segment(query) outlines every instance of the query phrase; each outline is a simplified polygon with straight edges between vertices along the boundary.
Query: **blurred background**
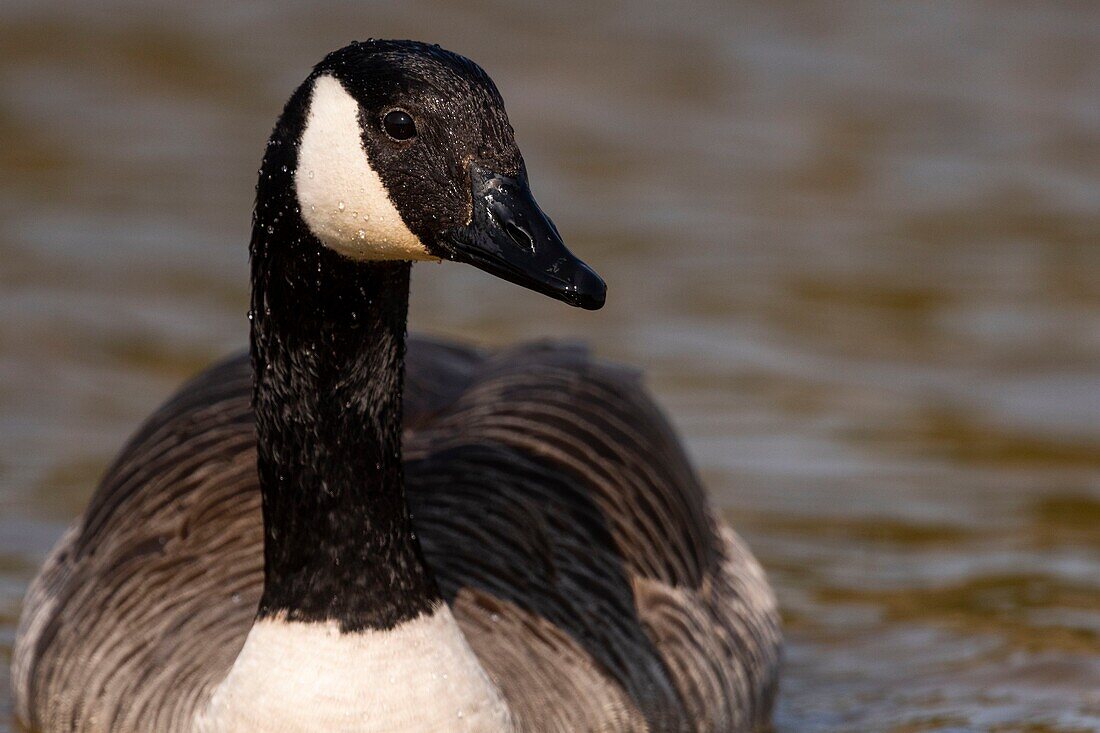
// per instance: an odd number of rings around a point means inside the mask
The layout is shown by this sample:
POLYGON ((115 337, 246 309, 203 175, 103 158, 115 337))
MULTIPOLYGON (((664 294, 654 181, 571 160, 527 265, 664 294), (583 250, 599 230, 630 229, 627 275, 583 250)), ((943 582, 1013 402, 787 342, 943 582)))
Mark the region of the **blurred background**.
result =
POLYGON ((131 431, 188 376, 247 343, 247 244, 255 173, 271 126, 289 94, 325 52, 361 37, 411 37, 435 42, 478 60, 496 80, 507 102, 538 198, 572 247, 609 281, 608 306, 597 314, 575 311, 459 266, 419 266, 413 279, 412 329, 492 343, 547 336, 585 339, 603 356, 639 365, 682 433, 717 503, 758 553, 780 595, 788 641, 778 731, 1087 731, 1100 725, 1100 3, 700 2, 689 4, 511 0, 412 0, 402 3, 74 3, 4 0, 0 25, 0 732, 13 730, 6 676, 21 594, 45 552, 86 502, 100 473, 131 431))

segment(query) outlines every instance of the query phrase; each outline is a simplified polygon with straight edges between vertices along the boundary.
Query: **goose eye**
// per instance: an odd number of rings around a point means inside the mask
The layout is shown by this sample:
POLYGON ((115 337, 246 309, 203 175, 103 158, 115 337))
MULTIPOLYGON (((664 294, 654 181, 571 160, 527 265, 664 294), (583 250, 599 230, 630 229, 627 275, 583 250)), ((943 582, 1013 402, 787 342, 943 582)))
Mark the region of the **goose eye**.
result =
POLYGON ((413 118, 407 113, 401 110, 392 110, 384 116, 383 121, 384 128, 389 136, 396 140, 402 141, 410 139, 416 135, 416 127, 413 118))

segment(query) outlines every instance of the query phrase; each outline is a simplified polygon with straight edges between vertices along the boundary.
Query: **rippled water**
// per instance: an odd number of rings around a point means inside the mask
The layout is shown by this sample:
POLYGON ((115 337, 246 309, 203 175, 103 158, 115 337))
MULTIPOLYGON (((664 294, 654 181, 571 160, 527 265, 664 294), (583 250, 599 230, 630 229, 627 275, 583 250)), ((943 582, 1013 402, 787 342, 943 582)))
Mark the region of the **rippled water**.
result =
MULTIPOLYGON (((248 208, 262 144, 286 96, 323 53, 356 37, 391 36, 430 39, 480 60, 503 90, 539 197, 570 244, 610 282, 608 307, 597 314, 577 312, 456 266, 421 266, 414 277, 413 328, 494 343, 545 335, 586 338, 604 355, 646 367, 722 507, 760 555, 782 597, 789 645, 777 727, 780 731, 1089 730, 1100 728, 1100 112, 1100 5, 1085 3, 754 3, 644 4, 475 0, 431 3, 240 6, 210 1, 164 4, 6 2, 0 13, 0 658, 5 672, 20 596, 42 555, 84 503, 99 473, 129 432, 185 377, 246 342, 248 208)), ((0 694, 0 732, 11 726, 6 692, 0 694)))

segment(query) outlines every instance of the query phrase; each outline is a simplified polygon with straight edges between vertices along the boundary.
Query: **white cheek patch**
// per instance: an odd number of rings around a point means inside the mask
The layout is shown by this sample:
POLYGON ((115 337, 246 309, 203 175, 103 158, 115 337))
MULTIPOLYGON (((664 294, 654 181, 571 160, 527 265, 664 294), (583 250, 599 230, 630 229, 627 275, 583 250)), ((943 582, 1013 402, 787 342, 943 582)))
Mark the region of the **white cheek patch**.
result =
POLYGON ((350 258, 360 260, 433 260, 423 243, 408 229, 392 202, 381 179, 372 167, 361 139, 358 104, 334 77, 325 74, 315 80, 305 127, 300 143, 295 180, 297 195, 303 219, 316 237, 328 247, 350 258))

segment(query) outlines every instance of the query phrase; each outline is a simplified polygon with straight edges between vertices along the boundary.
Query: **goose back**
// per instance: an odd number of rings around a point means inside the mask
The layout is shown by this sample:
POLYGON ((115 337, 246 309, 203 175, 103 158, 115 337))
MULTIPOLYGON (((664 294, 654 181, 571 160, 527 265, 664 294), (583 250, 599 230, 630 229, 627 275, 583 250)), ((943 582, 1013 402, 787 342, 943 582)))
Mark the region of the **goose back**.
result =
MULTIPOLYGON (((716 521, 678 439, 633 372, 595 360, 583 348, 537 343, 490 354, 444 342, 412 338, 408 346, 403 448, 409 506, 426 560, 477 656, 505 696, 521 731, 618 730, 754 730, 768 720, 776 683, 780 639, 775 603, 759 565, 731 531, 716 521)), ((109 469, 85 514, 65 535, 28 593, 15 654, 13 679, 18 714, 37 731, 184 731, 233 663, 253 621, 262 588, 262 531, 248 360, 242 355, 217 365, 189 383, 139 430, 109 469)))

